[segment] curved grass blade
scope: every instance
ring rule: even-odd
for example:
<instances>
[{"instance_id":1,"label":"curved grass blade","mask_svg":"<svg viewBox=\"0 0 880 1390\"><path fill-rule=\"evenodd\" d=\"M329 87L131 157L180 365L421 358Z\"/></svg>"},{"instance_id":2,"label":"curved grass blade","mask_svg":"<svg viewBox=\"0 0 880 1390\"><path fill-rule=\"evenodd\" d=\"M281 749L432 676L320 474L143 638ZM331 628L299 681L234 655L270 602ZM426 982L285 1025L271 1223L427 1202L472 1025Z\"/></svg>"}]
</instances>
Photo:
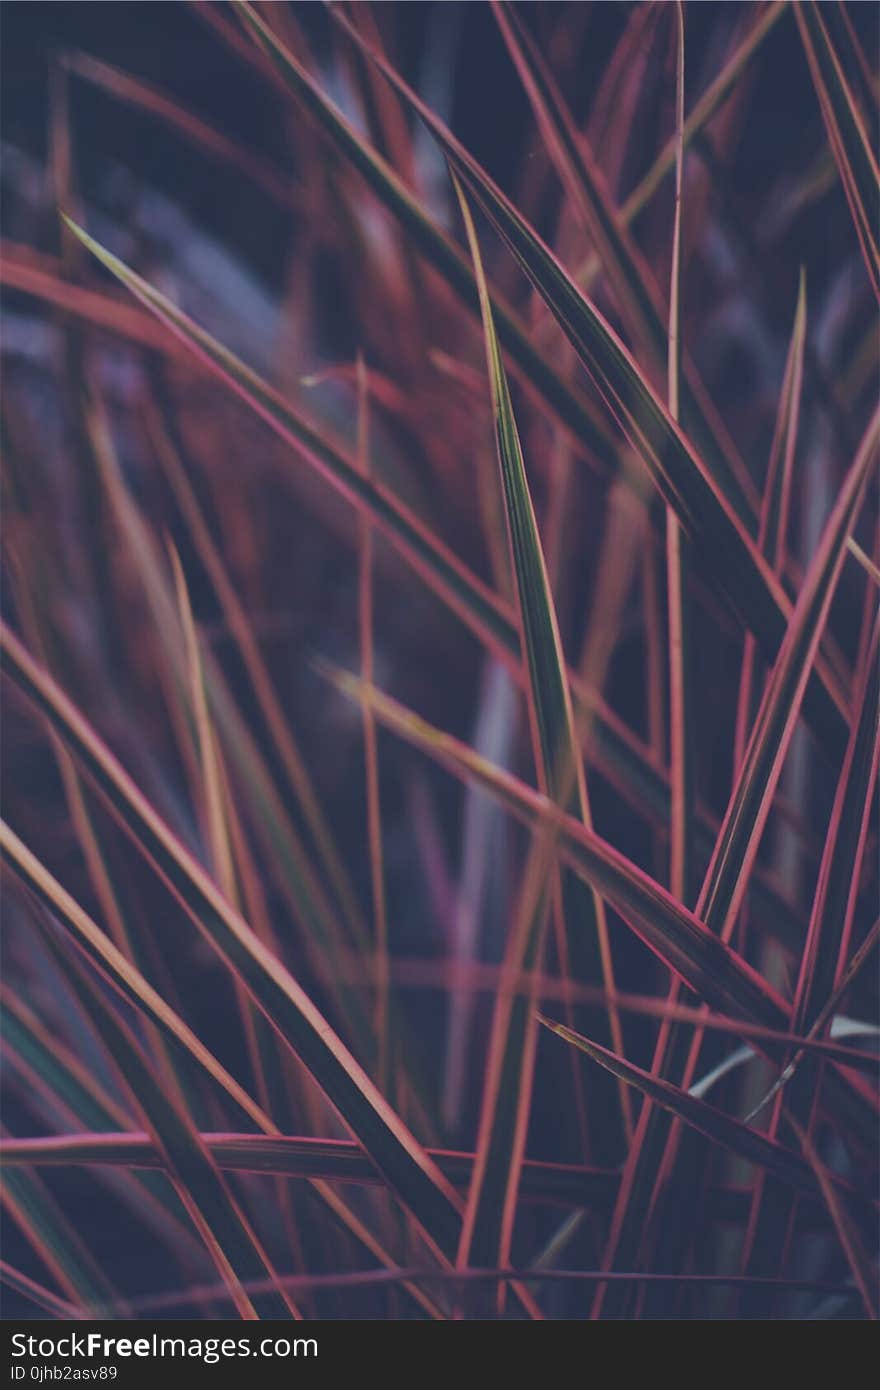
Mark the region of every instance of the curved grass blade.
<instances>
[{"instance_id":1,"label":"curved grass blade","mask_svg":"<svg viewBox=\"0 0 880 1390\"><path fill-rule=\"evenodd\" d=\"M880 250L877 245L880 226L880 173L860 113L829 35L819 6L814 3L794 3L794 12L830 143L853 219L869 278L876 295L880 299Z\"/></svg>"},{"instance_id":2,"label":"curved grass blade","mask_svg":"<svg viewBox=\"0 0 880 1390\"><path fill-rule=\"evenodd\" d=\"M131 1030L110 1005L90 974L46 930L47 939L70 985L107 1050L116 1071L162 1155L164 1167L182 1203L206 1247L240 1316L246 1319L299 1317L296 1305L278 1283L276 1273L188 1115L177 1100L169 1096ZM253 1281L268 1281L268 1290L253 1300L244 1291L243 1284Z\"/></svg>"},{"instance_id":3,"label":"curved grass blade","mask_svg":"<svg viewBox=\"0 0 880 1390\"><path fill-rule=\"evenodd\" d=\"M66 70L120 102L145 112L173 128L212 157L238 171L281 206L296 205L296 184L291 176L260 157L255 151L237 144L159 88L128 72L86 53L70 52L61 59Z\"/></svg>"},{"instance_id":4,"label":"curved grass blade","mask_svg":"<svg viewBox=\"0 0 880 1390\"><path fill-rule=\"evenodd\" d=\"M360 1139L434 1248L450 1256L458 1244L461 1217L459 1199L299 985L279 961L271 955L153 809L91 727L44 670L40 669L4 623L0 635L6 670L65 739L138 846L152 862L198 926L243 984L292 1051L301 1059L354 1134Z\"/></svg>"},{"instance_id":5,"label":"curved grass blade","mask_svg":"<svg viewBox=\"0 0 880 1390\"><path fill-rule=\"evenodd\" d=\"M537 234L473 158L380 54L374 52L335 7L331 12L356 44L379 68L403 100L426 125L507 244L587 368L615 418L706 563L707 572L749 630L754 632L769 661L775 659L791 615L791 603L736 514L721 484L674 421L618 337ZM821 661L811 685L808 712L832 753L841 752L846 735L847 700L832 672Z\"/></svg>"}]
</instances>

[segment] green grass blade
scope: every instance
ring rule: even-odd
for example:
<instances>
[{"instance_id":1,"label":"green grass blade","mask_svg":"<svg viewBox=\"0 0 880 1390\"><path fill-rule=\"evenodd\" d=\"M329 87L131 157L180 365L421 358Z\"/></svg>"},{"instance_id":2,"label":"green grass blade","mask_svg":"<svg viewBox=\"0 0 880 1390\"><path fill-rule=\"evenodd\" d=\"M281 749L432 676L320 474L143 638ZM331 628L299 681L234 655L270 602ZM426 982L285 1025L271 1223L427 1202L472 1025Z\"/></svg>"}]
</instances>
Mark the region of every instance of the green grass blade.
<instances>
[{"instance_id":1,"label":"green grass blade","mask_svg":"<svg viewBox=\"0 0 880 1390\"><path fill-rule=\"evenodd\" d=\"M524 656L528 674L526 689L540 787L552 800L590 825L590 812L554 606L506 377L475 232L466 200L456 184L479 289L498 458ZM499 999L493 1019L490 1068L483 1097L476 1177L470 1189L458 1264L507 1267L533 1078L534 1030L529 1001L522 997L513 1000ZM603 904L567 873L562 885L562 913L568 958L581 978L596 978L583 963L590 953L611 998L614 986ZM524 873L520 905L505 962L508 969L530 968L540 962L549 886L554 876L553 854L537 841ZM595 944L591 953L583 949L590 940Z\"/></svg>"}]
</instances>

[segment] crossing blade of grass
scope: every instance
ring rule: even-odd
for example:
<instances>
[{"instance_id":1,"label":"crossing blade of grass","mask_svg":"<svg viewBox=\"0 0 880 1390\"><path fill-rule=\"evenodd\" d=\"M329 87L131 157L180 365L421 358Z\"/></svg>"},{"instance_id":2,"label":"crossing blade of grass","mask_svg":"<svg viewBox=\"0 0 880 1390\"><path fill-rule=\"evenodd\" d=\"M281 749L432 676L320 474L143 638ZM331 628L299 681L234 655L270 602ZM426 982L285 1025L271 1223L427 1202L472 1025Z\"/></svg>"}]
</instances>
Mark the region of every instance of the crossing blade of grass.
<instances>
[{"instance_id":1,"label":"crossing blade of grass","mask_svg":"<svg viewBox=\"0 0 880 1390\"><path fill-rule=\"evenodd\" d=\"M858 718L854 722L831 813L794 999L792 1018L793 1031L798 1032L817 1015L825 999L832 993L847 914L847 905L853 885L858 879L858 855L863 819L870 804L870 784L878 733L878 703L880 699L880 619L876 619L857 703Z\"/></svg>"},{"instance_id":2,"label":"crossing blade of grass","mask_svg":"<svg viewBox=\"0 0 880 1390\"><path fill-rule=\"evenodd\" d=\"M590 813L556 618L504 368L495 331L477 239L467 203L456 182L480 296L498 456L524 657L528 671L527 698L539 783L549 797L590 824ZM519 1180L531 1099L535 1042L530 1000L502 998L496 1004L479 1131L477 1164L467 1206L457 1263L508 1266ZM538 841L524 873L520 907L511 938L518 958L504 957L509 969L539 965L548 903L548 881L554 877L554 853ZM579 881L562 886L562 910L567 956L572 965L585 961L584 943L593 938L598 949L593 954L610 997L615 991L603 904L595 893L585 894ZM620 1046L619 1022L615 1013L610 1024Z\"/></svg>"},{"instance_id":3,"label":"crossing blade of grass","mask_svg":"<svg viewBox=\"0 0 880 1390\"><path fill-rule=\"evenodd\" d=\"M864 941L845 969L831 996L826 1000L806 1035L807 1040L817 1039L827 1027L842 999L880 939L880 919L877 919L868 933ZM747 1122L751 1121L787 1083L807 1054L807 1049L797 1044L795 1054L769 1092L747 1118Z\"/></svg>"},{"instance_id":4,"label":"crossing blade of grass","mask_svg":"<svg viewBox=\"0 0 880 1390\"><path fill-rule=\"evenodd\" d=\"M373 477L366 478L354 460L240 361L160 294L75 224L67 224L89 250L199 358L226 381L246 403L356 507L368 511L372 522L404 555L433 588L439 589L448 605L485 640L489 639L504 653L516 638L502 604L393 494Z\"/></svg>"},{"instance_id":5,"label":"crossing blade of grass","mask_svg":"<svg viewBox=\"0 0 880 1390\"><path fill-rule=\"evenodd\" d=\"M874 584L880 587L880 571L870 558L851 536L847 546L860 564L871 578Z\"/></svg>"},{"instance_id":6,"label":"crossing blade of grass","mask_svg":"<svg viewBox=\"0 0 880 1390\"><path fill-rule=\"evenodd\" d=\"M518 629L505 608L391 493L359 475L356 464L257 378L168 302L110 255L108 266L131 288L139 286L150 293L160 317L168 317L170 331L180 330L198 355L202 356L201 338L205 340L204 359L232 384L252 378L258 389L243 388L243 399L313 466L356 505L365 505L374 523L398 549L429 587L469 626L476 636L521 678ZM621 722L575 677L569 677L579 708L589 715L597 755L606 771L639 808L651 807L659 820L668 817L669 792L647 752ZM245 727L238 720L235 739L230 739L231 751L244 753L252 742ZM257 775L253 757L248 759L248 777ZM93 242L90 246L101 259L109 256ZM777 900L773 909L778 918L785 910ZM271 798L271 788L264 785L261 796ZM234 378L227 375L227 360L232 363ZM706 824L703 819L699 830L705 835ZM290 858L287 846L281 858ZM271 412L260 402L269 401Z\"/></svg>"},{"instance_id":7,"label":"crossing blade of grass","mask_svg":"<svg viewBox=\"0 0 880 1390\"><path fill-rule=\"evenodd\" d=\"M254 1125L267 1136L279 1137L277 1126L140 974L113 946L97 926L9 828L0 820L0 850L27 887L50 909L55 918L66 927L91 961L102 972L109 983L189 1054L203 1072L235 1103ZM317 1178L312 1184L321 1201L332 1211L338 1221L367 1251L388 1268L395 1266L396 1262L358 1217L327 1183ZM414 1285L406 1285L407 1290L430 1316L437 1316L435 1305ZM380 1170L376 1168L376 1181L384 1182Z\"/></svg>"},{"instance_id":8,"label":"crossing blade of grass","mask_svg":"<svg viewBox=\"0 0 880 1390\"><path fill-rule=\"evenodd\" d=\"M53 1318L65 1320L83 1320L86 1316L86 1310L63 1299L4 1260L0 1260L0 1281L9 1288L22 1295L38 1307L51 1314Z\"/></svg>"},{"instance_id":9,"label":"crossing blade of grass","mask_svg":"<svg viewBox=\"0 0 880 1390\"><path fill-rule=\"evenodd\" d=\"M416 517L374 479L365 479L351 458L167 300L82 232L90 249L182 339L196 355L232 385L249 406L333 486L370 516L372 521L445 604L521 679L518 630L507 609ZM668 816L668 791L653 761L629 730L575 677L569 677L579 707L589 714L597 756L637 807L651 807L659 820ZM230 745L232 752L243 751L252 743L240 721ZM248 775L254 775L254 760L250 758Z\"/></svg>"},{"instance_id":10,"label":"crossing blade of grass","mask_svg":"<svg viewBox=\"0 0 880 1390\"><path fill-rule=\"evenodd\" d=\"M243 784L254 822L272 850L271 863L301 928L299 939L360 1047L367 1049L372 1034L360 999L350 991L340 991L333 962L340 949L348 943L302 841L285 809L255 738L232 695L218 665L208 651L201 654L210 709ZM168 681L173 698L188 706L192 667L183 642L172 586L156 552L156 545L123 479L113 445L107 417L99 398L93 394L88 413L89 433L103 483L117 523L135 563L167 657ZM306 796L310 788L300 780L298 787Z\"/></svg>"},{"instance_id":11,"label":"crossing blade of grass","mask_svg":"<svg viewBox=\"0 0 880 1390\"><path fill-rule=\"evenodd\" d=\"M869 278L876 295L880 299L880 250L877 245L880 226L880 173L861 115L830 37L819 6L814 3L794 3L794 11L829 140L853 219Z\"/></svg>"},{"instance_id":12,"label":"crossing blade of grass","mask_svg":"<svg viewBox=\"0 0 880 1390\"><path fill-rule=\"evenodd\" d=\"M397 218L424 256L460 299L476 314L479 310L476 286L468 259L428 214L390 166L351 125L322 91L315 80L250 4L235 0L235 7L255 44L268 56L272 68L351 164L357 169L386 208ZM585 451L607 468L615 468L617 449L609 431L585 400L574 392L532 342L528 328L495 293L492 303L500 337L524 376L557 417L576 437Z\"/></svg>"},{"instance_id":13,"label":"crossing blade of grass","mask_svg":"<svg viewBox=\"0 0 880 1390\"><path fill-rule=\"evenodd\" d=\"M542 137L567 195L568 206L574 208L589 239L594 243L632 338L643 350L657 380L664 369L667 355L667 328L661 297L649 269L610 196L605 181L584 136L579 132L537 47L516 10L507 0L493 0L493 12L528 97ZM727 495L747 528L751 526L757 509L755 490L731 442L711 416L704 391L690 363L684 363L681 378L682 417L686 431L703 451L712 454Z\"/></svg>"},{"instance_id":14,"label":"crossing blade of grass","mask_svg":"<svg viewBox=\"0 0 880 1390\"><path fill-rule=\"evenodd\" d=\"M833 804L793 1000L792 1030L799 1034L816 1018L832 991L847 917L847 906L853 883L859 880L861 831L870 803L870 784L878 740L878 700L880 696L880 619L876 620L862 675L859 704ZM782 1267L793 1211L792 1197L761 1181L756 1184L741 1257L743 1270L759 1273ZM790 1062L770 1091L776 1102L767 1131L775 1139L789 1124L809 1157L810 1132L822 1075L819 1060L812 1056L793 1081ZM829 1211L838 1227L838 1209L829 1202ZM770 1099L769 1094L750 1114L757 1115ZM789 1085L785 1098L780 1094L784 1078ZM849 1254L853 1242L848 1239L844 1246ZM842 1214L844 1235L847 1218Z\"/></svg>"},{"instance_id":15,"label":"crossing blade of grass","mask_svg":"<svg viewBox=\"0 0 880 1390\"><path fill-rule=\"evenodd\" d=\"M229 788L209 710L201 651L186 580L177 550L169 540L168 546L172 567L190 675L190 704L195 724L201 774L200 799L203 803L213 871L219 886L230 904L241 910L239 882L232 840ZM279 1116L287 1115L287 1087L277 1064L276 1039L269 1024L250 999L239 980L235 980L235 998L257 1093L266 1109ZM289 1251L300 1269L304 1267L299 1237L290 1207L288 1189L279 1182L275 1193L279 1216L283 1222ZM271 935L256 933L271 948Z\"/></svg>"},{"instance_id":16,"label":"crossing blade of grass","mask_svg":"<svg viewBox=\"0 0 880 1390\"><path fill-rule=\"evenodd\" d=\"M22 1077L30 1094L46 1101L57 1124L110 1132L132 1126L129 1114L99 1086L95 1079L19 1000L13 999L4 990L1 1022L5 1063ZM181 1265L204 1274L205 1249L195 1236L181 1204L166 1178L155 1173L109 1174L114 1192L167 1248L176 1254Z\"/></svg>"},{"instance_id":17,"label":"crossing blade of grass","mask_svg":"<svg viewBox=\"0 0 880 1390\"><path fill-rule=\"evenodd\" d=\"M205 1133L202 1138L220 1168L231 1172L273 1174L293 1178L317 1178L373 1186L382 1181L364 1151L351 1141L292 1136L274 1137L229 1133ZM35 1138L9 1138L0 1145L0 1167L90 1165L151 1170L162 1167L162 1156L147 1133L128 1130L123 1132L82 1133ZM614 1170L526 1159L522 1173L522 1195L533 1202L570 1203L583 1199L598 1205L615 1189L617 1179ZM433 1148L430 1152L440 1168L456 1186L467 1186L473 1173L475 1154Z\"/></svg>"},{"instance_id":18,"label":"crossing blade of grass","mask_svg":"<svg viewBox=\"0 0 880 1390\"><path fill-rule=\"evenodd\" d=\"M541 1015L541 1023L596 1062L640 1091L653 1102L716 1144L770 1172L789 1186L816 1197L817 1184L811 1166L799 1153L773 1141L722 1111L629 1062L559 1024ZM871 1212L873 1204L835 1176L835 1185L860 1201L863 1212Z\"/></svg>"},{"instance_id":19,"label":"crossing blade of grass","mask_svg":"<svg viewBox=\"0 0 880 1390\"><path fill-rule=\"evenodd\" d=\"M47 938L63 972L105 1046L112 1065L163 1157L165 1169L184 1207L210 1255L240 1317L246 1319L299 1317L297 1306L277 1282L277 1276L238 1203L232 1195L185 1109L166 1091L127 1023L109 1003L94 979L69 950L60 946L46 927ZM268 1281L269 1290L252 1301L241 1285L253 1280Z\"/></svg>"},{"instance_id":20,"label":"crossing blade of grass","mask_svg":"<svg viewBox=\"0 0 880 1390\"><path fill-rule=\"evenodd\" d=\"M437 728L377 689L367 689L355 677L325 666L324 671L342 692L356 701L370 699L380 722L462 780L475 780L522 822L539 830L543 821L552 823L561 855L611 905L659 958L692 989L721 1012L785 1031L790 1011L775 990L727 946L705 928L705 924L656 881L606 841L516 777L492 765L459 740Z\"/></svg>"},{"instance_id":21,"label":"crossing blade of grass","mask_svg":"<svg viewBox=\"0 0 880 1390\"><path fill-rule=\"evenodd\" d=\"M27 887L48 907L58 921L62 922L87 956L103 973L116 989L168 1036L176 1039L252 1121L262 1129L267 1122L259 1107L149 983L134 965L124 957L94 922L5 823L0 820L0 849L13 870Z\"/></svg>"},{"instance_id":22,"label":"crossing blade of grass","mask_svg":"<svg viewBox=\"0 0 880 1390\"><path fill-rule=\"evenodd\" d=\"M370 49L334 6L332 13L356 44L373 60L404 101L423 121L510 248L592 376L609 409L650 472L658 488L703 557L709 576L747 627L754 632L769 661L775 658L791 615L791 604L741 522L722 484L673 420L619 338L533 229L469 153L381 55ZM841 753L846 735L847 697L822 661L811 685L807 711L832 753Z\"/></svg>"},{"instance_id":23,"label":"crossing blade of grass","mask_svg":"<svg viewBox=\"0 0 880 1390\"><path fill-rule=\"evenodd\" d=\"M846 552L846 541L858 512L876 446L880 416L878 412L867 429L808 572L787 633L767 683L762 702L696 906L696 913L725 944L729 943L801 707L811 666L816 654ZM676 1135L666 1119L645 1108L640 1118L640 1130L630 1156L605 1258L609 1268L630 1266L642 1232L651 1192L659 1200L660 1189L674 1164ZM703 1032L698 1029L690 1040L677 1028L663 1028L657 1042L652 1070L659 1075L680 1077L685 1090L695 1078ZM599 1289L593 1315L597 1316L613 1293Z\"/></svg>"},{"instance_id":24,"label":"crossing blade of grass","mask_svg":"<svg viewBox=\"0 0 880 1390\"><path fill-rule=\"evenodd\" d=\"M34 255L29 249L6 241L0 242L0 284L53 305L97 327L109 330L130 342L157 352L170 353L178 359L184 355L185 349L173 340L153 318L130 303L107 294L72 284L64 279L61 263L54 258Z\"/></svg>"},{"instance_id":25,"label":"crossing blade of grass","mask_svg":"<svg viewBox=\"0 0 880 1390\"><path fill-rule=\"evenodd\" d=\"M450 1257L457 1247L462 1214L459 1199L300 986L280 962L269 953L147 801L97 735L45 671L38 667L4 623L0 635L6 670L65 739L136 844L156 868L194 922L246 988L291 1050L300 1058L354 1134L359 1138L433 1247Z\"/></svg>"},{"instance_id":26,"label":"crossing blade of grass","mask_svg":"<svg viewBox=\"0 0 880 1390\"><path fill-rule=\"evenodd\" d=\"M697 140L713 117L723 106L765 39L785 12L790 0L773 0L763 10L718 74L695 103L684 125L683 136L685 148ZM677 139L674 133L620 207L619 216L623 225L630 226L648 206L665 179L675 168ZM582 288L589 290L601 267L600 257L591 251L577 268L574 278Z\"/></svg>"},{"instance_id":27,"label":"crossing blade of grass","mask_svg":"<svg viewBox=\"0 0 880 1390\"><path fill-rule=\"evenodd\" d=\"M0 1200L40 1259L66 1295L85 1310L102 1309L102 1316L126 1317L128 1308L94 1259L76 1229L67 1219L40 1179L33 1173L24 1170L5 1173L0 1188Z\"/></svg>"},{"instance_id":28,"label":"crossing blade of grass","mask_svg":"<svg viewBox=\"0 0 880 1390\"><path fill-rule=\"evenodd\" d=\"M743 769L734 788L697 908L702 917L717 922L722 936L729 936L758 847L758 842L800 710L847 548L847 542L856 520L880 437L880 409L869 422L804 581L792 618L770 676L745 756Z\"/></svg>"},{"instance_id":29,"label":"crossing blade of grass","mask_svg":"<svg viewBox=\"0 0 880 1390\"><path fill-rule=\"evenodd\" d=\"M669 721L671 814L670 819L670 890L680 902L691 902L691 866L693 858L693 734L690 703L691 679L689 568L689 542L672 507L666 506L666 558L669 662ZM676 120L675 190L670 291L668 362L668 402L670 419L678 421L680 377L680 277L684 127L684 19L680 4L677 9ZM644 1176L648 1166L646 1151L662 1126L652 1121L650 1104L644 1105L640 1114L638 1127L627 1156L622 1184L612 1214L611 1225L603 1263L621 1268L624 1258L616 1252L621 1243L628 1251L642 1224L647 1187ZM662 1071L668 1045L683 1028L664 1017L655 1047L651 1074ZM619 1287L599 1286L593 1308L601 1308L603 1297L611 1297L618 1315L630 1291ZM673 1009L680 1001L681 981L673 979L667 1001Z\"/></svg>"}]
</instances>

